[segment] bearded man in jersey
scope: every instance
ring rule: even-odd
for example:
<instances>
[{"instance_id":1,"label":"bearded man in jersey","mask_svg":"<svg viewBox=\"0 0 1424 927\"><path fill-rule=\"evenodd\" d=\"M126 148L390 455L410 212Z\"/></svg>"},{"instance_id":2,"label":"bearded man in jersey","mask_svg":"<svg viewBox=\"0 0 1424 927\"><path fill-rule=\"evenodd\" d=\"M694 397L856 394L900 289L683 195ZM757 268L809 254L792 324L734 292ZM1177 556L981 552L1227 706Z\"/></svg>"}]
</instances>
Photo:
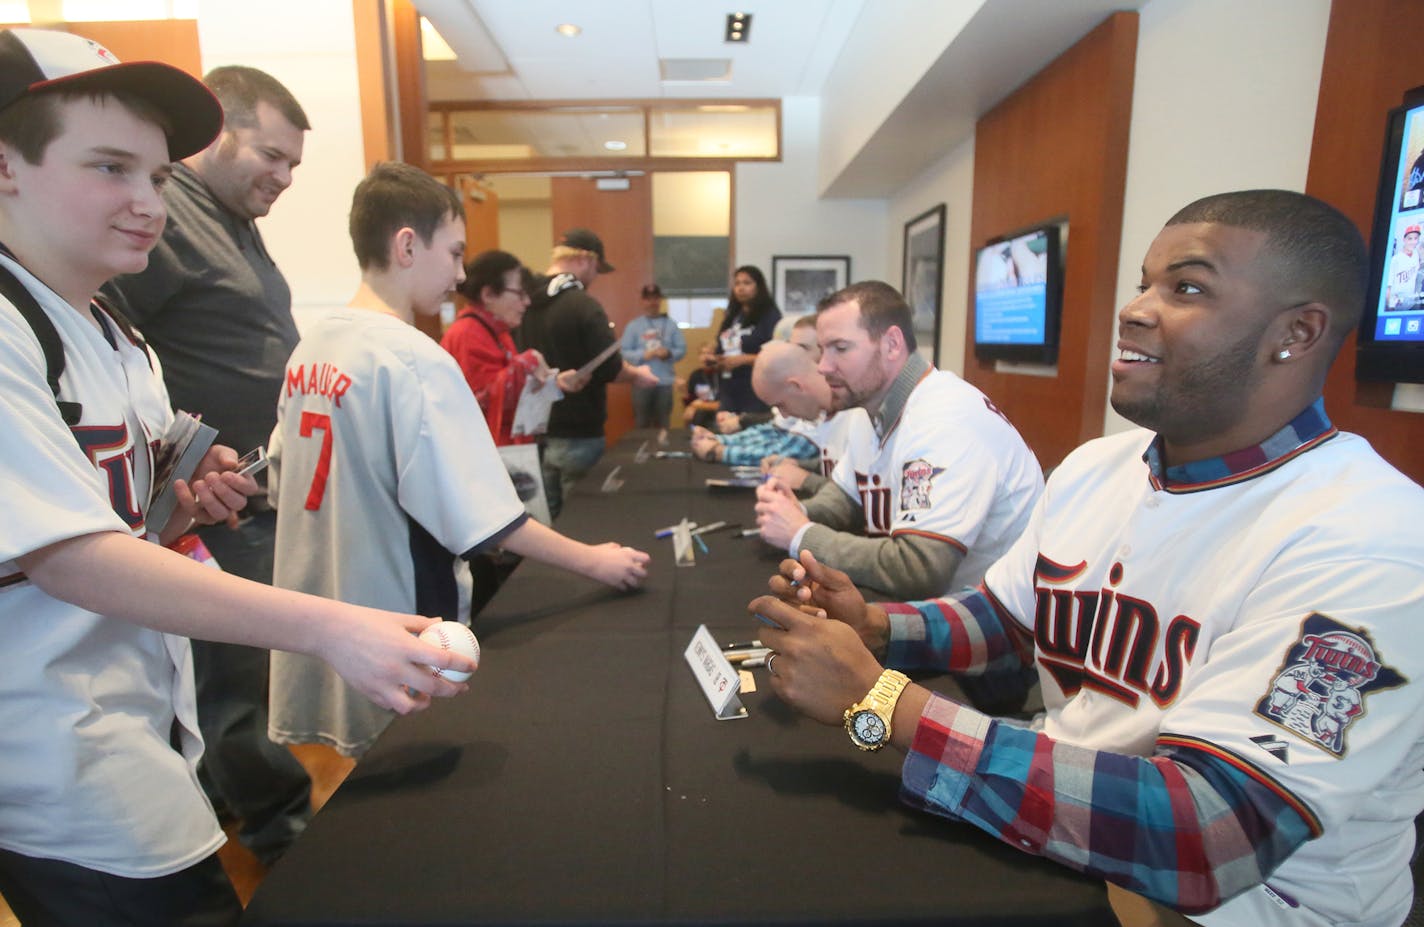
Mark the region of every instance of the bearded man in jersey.
<instances>
[{"instance_id":1,"label":"bearded man in jersey","mask_svg":"<svg viewBox=\"0 0 1424 927\"><path fill-rule=\"evenodd\" d=\"M938 601L868 607L845 576L808 557L788 562L752 609L786 628L759 627L775 692L809 716L852 729L856 746L905 750L901 797L928 812L976 825L1014 846L1108 881L1115 907L1154 905L1165 922L1216 925L1398 925L1411 910L1414 819L1424 806L1424 653L1416 632L1424 606L1424 490L1379 457L1363 438L1337 431L1326 414L1321 394L1330 363L1357 322L1365 299L1368 259L1357 228L1335 208L1296 192L1266 190L1208 196L1177 212L1147 250L1138 295L1121 310L1111 398L1114 408L1142 428L1088 442L1056 468L1022 538L987 573L979 589ZM1011 726L915 685L890 667L959 669L1036 664L1047 710L1040 730Z\"/></svg>"},{"instance_id":2,"label":"bearded man in jersey","mask_svg":"<svg viewBox=\"0 0 1424 927\"><path fill-rule=\"evenodd\" d=\"M923 599L977 584L985 571L1021 534L1043 486L1042 469L1020 435L985 395L952 372L933 369L917 352L910 307L893 287L875 280L849 286L821 303L815 320L821 356L818 368L831 387L834 410L864 409L874 430L849 441L828 482L803 504L779 480L769 479L758 489L757 516L763 539L795 556L809 550L822 562L844 571L853 581L891 599ZM1009 713L1022 707L1032 677L1030 672L962 682L975 703L990 713Z\"/></svg>"},{"instance_id":3,"label":"bearded man in jersey","mask_svg":"<svg viewBox=\"0 0 1424 927\"><path fill-rule=\"evenodd\" d=\"M1043 483L1038 462L1015 429L982 393L951 372L935 370L917 353L910 308L895 289L877 280L851 285L828 299L818 311L815 324L822 355L818 367L832 389L833 410L864 409L874 427L874 440L850 443L827 484L802 505L788 488L771 479L758 491L757 516L763 539L795 556L804 549L822 561L846 572L854 582L899 598L925 598L978 582L985 570L1023 531Z\"/></svg>"}]
</instances>

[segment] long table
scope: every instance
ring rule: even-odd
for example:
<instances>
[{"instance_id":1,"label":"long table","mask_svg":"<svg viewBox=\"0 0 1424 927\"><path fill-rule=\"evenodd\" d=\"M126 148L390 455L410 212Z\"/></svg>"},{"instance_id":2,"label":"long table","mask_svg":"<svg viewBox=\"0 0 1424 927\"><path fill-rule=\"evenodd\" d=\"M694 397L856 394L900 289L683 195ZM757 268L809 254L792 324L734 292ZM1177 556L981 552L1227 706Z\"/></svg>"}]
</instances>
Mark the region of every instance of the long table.
<instances>
[{"instance_id":1,"label":"long table","mask_svg":"<svg viewBox=\"0 0 1424 927\"><path fill-rule=\"evenodd\" d=\"M722 643L756 637L744 605L763 590L781 555L758 540L727 531L708 535L695 567L675 567L670 540L654 540L653 532L680 519L753 523L751 491L708 491L703 480L726 471L691 460L634 460L651 434L635 432L614 448L568 499L558 529L582 540L615 540L646 549L654 556L645 589L624 595L536 563L523 563L475 623L484 658L467 694L394 722L260 887L243 919L245 925L370 925L931 924L1058 925L1114 924L1102 885L1003 845L972 827L914 812L897 802L900 756L892 750L862 755L840 731L800 717L766 689L764 670L752 671L762 688L742 695L748 718L717 722L681 655L701 623ZM600 490L615 465L624 483L615 493Z\"/></svg>"}]
</instances>

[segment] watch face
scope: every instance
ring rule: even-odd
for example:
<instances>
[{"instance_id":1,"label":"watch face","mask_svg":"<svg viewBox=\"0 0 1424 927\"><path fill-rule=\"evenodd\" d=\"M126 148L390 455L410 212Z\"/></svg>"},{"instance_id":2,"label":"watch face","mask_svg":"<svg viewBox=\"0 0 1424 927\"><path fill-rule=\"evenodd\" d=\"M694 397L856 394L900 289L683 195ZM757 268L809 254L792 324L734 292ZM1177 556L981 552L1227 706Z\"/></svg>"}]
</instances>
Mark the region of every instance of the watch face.
<instances>
[{"instance_id":1,"label":"watch face","mask_svg":"<svg viewBox=\"0 0 1424 927\"><path fill-rule=\"evenodd\" d=\"M852 719L852 728L857 739L868 744L878 744L882 742L886 735L885 725L881 718L873 712L868 710L863 710L855 714Z\"/></svg>"}]
</instances>

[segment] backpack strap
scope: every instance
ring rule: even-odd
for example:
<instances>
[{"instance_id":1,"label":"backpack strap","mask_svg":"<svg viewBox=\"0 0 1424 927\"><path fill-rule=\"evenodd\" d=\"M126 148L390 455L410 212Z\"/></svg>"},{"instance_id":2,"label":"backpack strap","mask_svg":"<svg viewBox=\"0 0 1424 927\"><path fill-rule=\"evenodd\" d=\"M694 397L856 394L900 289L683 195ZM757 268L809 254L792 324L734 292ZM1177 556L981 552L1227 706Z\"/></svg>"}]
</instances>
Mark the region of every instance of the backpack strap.
<instances>
[{"instance_id":1,"label":"backpack strap","mask_svg":"<svg viewBox=\"0 0 1424 927\"><path fill-rule=\"evenodd\" d=\"M62 341L52 321L40 306L37 300L9 269L0 263L0 291L16 308L30 326L41 347L46 362L46 378L66 426L75 427L82 418L82 403L60 400L60 380L65 368L65 359Z\"/></svg>"}]
</instances>

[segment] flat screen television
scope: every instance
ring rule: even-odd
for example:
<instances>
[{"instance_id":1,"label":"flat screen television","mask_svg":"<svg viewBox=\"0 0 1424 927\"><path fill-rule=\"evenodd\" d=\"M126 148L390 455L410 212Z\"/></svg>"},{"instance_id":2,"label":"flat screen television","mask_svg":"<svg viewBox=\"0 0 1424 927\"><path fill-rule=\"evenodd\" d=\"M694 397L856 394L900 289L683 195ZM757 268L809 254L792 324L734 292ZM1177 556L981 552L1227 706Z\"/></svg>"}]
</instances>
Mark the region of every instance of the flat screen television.
<instances>
[{"instance_id":1,"label":"flat screen television","mask_svg":"<svg viewBox=\"0 0 1424 927\"><path fill-rule=\"evenodd\" d=\"M1062 289L1061 229L1058 225L1046 224L997 239L978 249L975 262L974 353L980 359L1052 364L1057 362Z\"/></svg>"},{"instance_id":2,"label":"flat screen television","mask_svg":"<svg viewBox=\"0 0 1424 927\"><path fill-rule=\"evenodd\" d=\"M1357 339L1356 378L1363 380L1424 383L1424 272L1421 268L1421 232L1424 228L1424 86L1407 92L1403 104L1389 113L1370 249L1370 288Z\"/></svg>"}]
</instances>

